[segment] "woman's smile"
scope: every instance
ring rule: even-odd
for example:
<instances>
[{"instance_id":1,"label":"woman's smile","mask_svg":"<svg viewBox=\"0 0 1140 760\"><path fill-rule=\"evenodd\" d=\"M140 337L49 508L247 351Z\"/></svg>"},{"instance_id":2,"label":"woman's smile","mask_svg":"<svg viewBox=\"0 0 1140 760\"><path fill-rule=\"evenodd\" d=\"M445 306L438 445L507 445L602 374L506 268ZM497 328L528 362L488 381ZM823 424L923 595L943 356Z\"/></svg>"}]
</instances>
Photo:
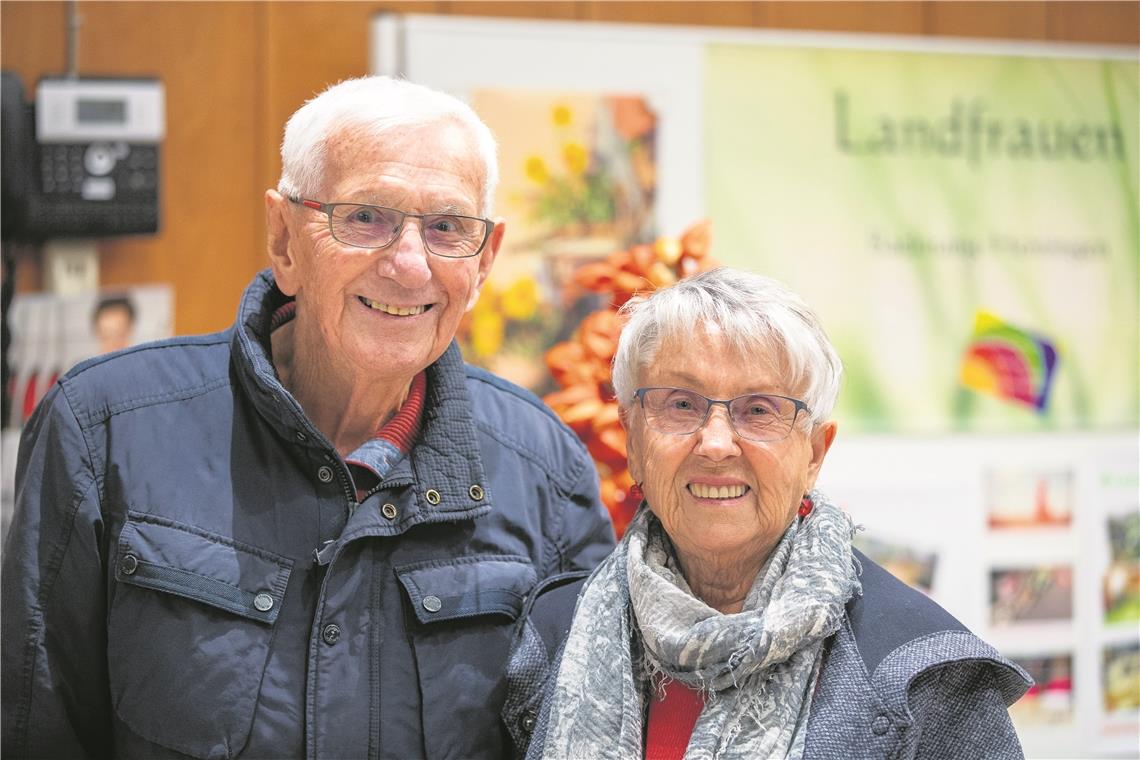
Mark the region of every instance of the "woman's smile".
<instances>
[{"instance_id":1,"label":"woman's smile","mask_svg":"<svg viewBox=\"0 0 1140 760\"><path fill-rule=\"evenodd\" d=\"M741 498L751 491L750 487L743 483L719 483L694 481L688 484L687 489L691 495L700 500L708 500L720 502L734 501Z\"/></svg>"}]
</instances>

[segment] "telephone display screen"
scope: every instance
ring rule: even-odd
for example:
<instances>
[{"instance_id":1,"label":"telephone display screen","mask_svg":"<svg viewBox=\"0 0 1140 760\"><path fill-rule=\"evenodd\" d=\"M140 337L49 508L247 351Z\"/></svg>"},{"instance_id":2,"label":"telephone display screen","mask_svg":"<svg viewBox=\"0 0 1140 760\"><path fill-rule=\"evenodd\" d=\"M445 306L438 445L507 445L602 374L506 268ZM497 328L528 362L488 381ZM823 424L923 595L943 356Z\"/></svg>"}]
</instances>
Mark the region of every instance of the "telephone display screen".
<instances>
[{"instance_id":1,"label":"telephone display screen","mask_svg":"<svg viewBox=\"0 0 1140 760\"><path fill-rule=\"evenodd\" d=\"M92 99L78 99L76 115L78 123L93 124L120 124L126 122L126 103L122 100Z\"/></svg>"}]
</instances>

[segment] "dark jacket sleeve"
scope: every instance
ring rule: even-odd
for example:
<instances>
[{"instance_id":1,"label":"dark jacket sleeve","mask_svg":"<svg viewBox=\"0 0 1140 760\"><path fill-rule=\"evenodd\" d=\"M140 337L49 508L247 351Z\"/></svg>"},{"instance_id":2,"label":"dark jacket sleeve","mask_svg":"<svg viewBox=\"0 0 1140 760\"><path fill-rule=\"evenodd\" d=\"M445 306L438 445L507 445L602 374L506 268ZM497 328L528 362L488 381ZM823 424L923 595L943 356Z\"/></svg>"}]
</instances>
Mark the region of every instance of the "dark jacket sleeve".
<instances>
[{"instance_id":1,"label":"dark jacket sleeve","mask_svg":"<svg viewBox=\"0 0 1140 760\"><path fill-rule=\"evenodd\" d=\"M553 686L552 674L557 673L563 645L572 622L578 596L587 578L587 572L579 571L560 575L543 582L528 596L514 638L506 672L507 694L501 716L511 740L514 758L524 757L531 742L538 736L540 747L545 733L547 701L544 696Z\"/></svg>"},{"instance_id":2,"label":"dark jacket sleeve","mask_svg":"<svg viewBox=\"0 0 1140 760\"><path fill-rule=\"evenodd\" d=\"M99 487L84 434L59 384L45 398L23 432L17 465L15 512L2 559L2 754L7 757L98 757L111 755L110 704L105 654L106 648L105 596Z\"/></svg>"},{"instance_id":3,"label":"dark jacket sleeve","mask_svg":"<svg viewBox=\"0 0 1140 760\"><path fill-rule=\"evenodd\" d=\"M609 513L600 499L598 472L583 446L573 464L578 470L576 481L565 497L558 551L561 561L560 571L593 570L615 547L615 535Z\"/></svg>"},{"instance_id":4,"label":"dark jacket sleeve","mask_svg":"<svg viewBox=\"0 0 1140 760\"><path fill-rule=\"evenodd\" d=\"M1019 760L1025 757L994 674L995 666L983 660L970 663L959 663L929 670L915 679L910 688L908 700L919 735L914 757L926 760L953 760L966 757Z\"/></svg>"}]
</instances>

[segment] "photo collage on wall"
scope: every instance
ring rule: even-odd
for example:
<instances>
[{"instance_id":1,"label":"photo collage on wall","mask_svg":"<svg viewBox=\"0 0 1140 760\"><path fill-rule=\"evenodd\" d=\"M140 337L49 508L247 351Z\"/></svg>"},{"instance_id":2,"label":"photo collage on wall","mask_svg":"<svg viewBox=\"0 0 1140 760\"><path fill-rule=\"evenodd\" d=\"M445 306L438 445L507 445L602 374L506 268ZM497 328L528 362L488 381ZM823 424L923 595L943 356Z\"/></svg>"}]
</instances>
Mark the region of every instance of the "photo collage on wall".
<instances>
[{"instance_id":1,"label":"photo collage on wall","mask_svg":"<svg viewBox=\"0 0 1140 760\"><path fill-rule=\"evenodd\" d=\"M932 594L938 562L937 552L926 551L859 532L853 540L853 545L897 578L928 595Z\"/></svg>"},{"instance_id":2,"label":"photo collage on wall","mask_svg":"<svg viewBox=\"0 0 1140 760\"><path fill-rule=\"evenodd\" d=\"M1126 495L1106 513L1101 528L1101 538L1107 543L1106 560L1100 580L1104 632L1102 640L1100 674L1105 731L1132 732L1140 719L1140 570L1140 506L1135 479L1106 473L1102 478L1105 491L1131 492L1131 501Z\"/></svg>"},{"instance_id":3,"label":"photo collage on wall","mask_svg":"<svg viewBox=\"0 0 1140 760\"><path fill-rule=\"evenodd\" d=\"M1004 651L1036 680L1034 687L1011 709L1015 722L1021 729L1050 731L1076 720L1078 698L1098 715L1099 733L1108 746L1135 733L1140 717L1140 509L1137 499L1135 466L1090 465L1083 468L1015 467L991 468L986 475L987 526L992 536L1014 538L1026 557L1054 557L1048 561L991 561L989 572L989 622L991 630L1018 633L1019 651ZM1096 584L1082 587L1096 592L1083 594L1078 591L1078 565L1063 558L1069 554L1097 559ZM1081 527L1075 525L1074 515L1080 513ZM1057 547L1068 545L1068 551L1057 552Z\"/></svg>"},{"instance_id":4,"label":"photo collage on wall","mask_svg":"<svg viewBox=\"0 0 1140 760\"><path fill-rule=\"evenodd\" d=\"M1112 757L1132 752L1140 722L1140 522L1136 438L1130 434L1084 434L1007 437L982 440L970 436L901 441L884 436L839 438L829 455L818 487L844 507L860 527L854 545L905 583L926 594L1029 674L1036 684L1010 709L1027 757Z\"/></svg>"},{"instance_id":5,"label":"photo collage on wall","mask_svg":"<svg viewBox=\"0 0 1140 760\"><path fill-rule=\"evenodd\" d=\"M1016 537L1023 546L1060 538L1072 545L1072 517L1075 495L1075 472L1070 468L1046 468L1008 465L991 467L985 474L985 500L987 527L993 534ZM999 630L1018 631L1037 625L1061 625L1071 629L1074 615L1074 568L1071 562L992 564L989 570L988 582L990 625ZM1074 718L1074 682L1073 649L1066 648L1025 653L1005 652L1036 681L1028 693L1013 706L1011 714L1019 727L1048 726L1071 723ZM1037 637L1026 635L1020 640L1033 642Z\"/></svg>"}]
</instances>

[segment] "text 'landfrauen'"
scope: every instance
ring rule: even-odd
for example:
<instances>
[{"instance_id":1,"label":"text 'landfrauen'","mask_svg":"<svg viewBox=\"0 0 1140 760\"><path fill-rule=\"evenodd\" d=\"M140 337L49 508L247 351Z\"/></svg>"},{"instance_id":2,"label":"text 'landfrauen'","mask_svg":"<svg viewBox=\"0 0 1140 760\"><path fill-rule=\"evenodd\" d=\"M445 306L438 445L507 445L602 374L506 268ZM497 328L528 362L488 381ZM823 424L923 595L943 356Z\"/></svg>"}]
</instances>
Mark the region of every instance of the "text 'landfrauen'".
<instances>
[{"instance_id":1,"label":"text 'landfrauen'","mask_svg":"<svg viewBox=\"0 0 1140 760\"><path fill-rule=\"evenodd\" d=\"M1124 161L1124 136L1118 124L1001 115L993 113L984 99L953 99L944 113L934 116L885 114L853 103L846 91L838 90L834 94L836 144L841 152L857 156L914 157L964 159L973 164L999 159L1031 160Z\"/></svg>"}]
</instances>

